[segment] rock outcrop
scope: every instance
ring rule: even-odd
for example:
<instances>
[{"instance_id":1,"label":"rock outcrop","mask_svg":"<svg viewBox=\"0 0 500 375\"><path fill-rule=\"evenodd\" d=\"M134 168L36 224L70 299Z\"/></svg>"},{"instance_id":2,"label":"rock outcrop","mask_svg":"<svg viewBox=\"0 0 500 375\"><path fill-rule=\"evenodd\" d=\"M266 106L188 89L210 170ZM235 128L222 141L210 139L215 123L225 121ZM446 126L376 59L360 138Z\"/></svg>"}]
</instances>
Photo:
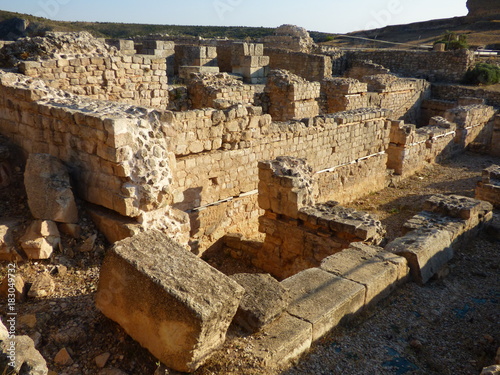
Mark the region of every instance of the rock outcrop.
<instances>
[{"instance_id":1,"label":"rock outcrop","mask_svg":"<svg viewBox=\"0 0 500 375\"><path fill-rule=\"evenodd\" d=\"M483 17L500 16L500 0L467 0L467 7L469 11L468 17Z\"/></svg>"}]
</instances>

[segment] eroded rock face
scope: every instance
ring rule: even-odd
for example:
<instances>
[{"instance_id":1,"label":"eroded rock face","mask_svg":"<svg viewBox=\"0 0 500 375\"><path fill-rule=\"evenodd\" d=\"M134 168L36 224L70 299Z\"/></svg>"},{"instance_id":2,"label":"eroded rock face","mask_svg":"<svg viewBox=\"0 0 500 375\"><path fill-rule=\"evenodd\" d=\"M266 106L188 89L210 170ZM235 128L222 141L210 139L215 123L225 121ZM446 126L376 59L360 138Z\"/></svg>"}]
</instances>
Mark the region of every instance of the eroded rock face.
<instances>
[{"instance_id":1,"label":"eroded rock face","mask_svg":"<svg viewBox=\"0 0 500 375\"><path fill-rule=\"evenodd\" d=\"M480 17L489 16L500 15L500 1L496 0L467 0L467 7L469 11L468 16L471 17Z\"/></svg>"},{"instance_id":2,"label":"eroded rock face","mask_svg":"<svg viewBox=\"0 0 500 375\"><path fill-rule=\"evenodd\" d=\"M36 219L49 220L66 223L76 223L78 220L78 212L71 187L69 175L64 165L59 159L47 154L31 154L28 159L24 178L26 191L28 198L28 204L32 214Z\"/></svg>"}]
</instances>

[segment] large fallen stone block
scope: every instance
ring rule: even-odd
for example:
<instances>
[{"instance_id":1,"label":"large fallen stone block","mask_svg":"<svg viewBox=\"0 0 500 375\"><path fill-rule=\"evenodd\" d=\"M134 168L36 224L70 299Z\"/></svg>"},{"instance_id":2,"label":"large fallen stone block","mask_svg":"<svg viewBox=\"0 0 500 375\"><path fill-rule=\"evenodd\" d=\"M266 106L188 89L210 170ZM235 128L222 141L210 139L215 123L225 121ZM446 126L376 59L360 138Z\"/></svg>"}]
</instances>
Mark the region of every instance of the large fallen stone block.
<instances>
[{"instance_id":1,"label":"large fallen stone block","mask_svg":"<svg viewBox=\"0 0 500 375\"><path fill-rule=\"evenodd\" d=\"M445 265L448 261L452 259L454 252L452 245L453 240L451 231L436 228L422 228L408 233L404 236L396 239L390 243L385 248L386 251L405 257L408 262L413 280L420 284L424 284Z\"/></svg>"},{"instance_id":2,"label":"large fallen stone block","mask_svg":"<svg viewBox=\"0 0 500 375\"><path fill-rule=\"evenodd\" d=\"M326 271L358 283L364 286L366 290L364 304L375 303L389 294L402 282L404 282L409 274L409 270L406 259L390 253L385 252L382 248L362 244L358 244L342 251L323 260L320 268Z\"/></svg>"},{"instance_id":3,"label":"large fallen stone block","mask_svg":"<svg viewBox=\"0 0 500 375\"><path fill-rule=\"evenodd\" d=\"M258 331L264 326L272 321L282 314L288 305L289 299L288 291L275 279L268 274L237 274L229 276L245 289L245 293L235 318L235 322L250 332L254 332Z\"/></svg>"},{"instance_id":4,"label":"large fallen stone block","mask_svg":"<svg viewBox=\"0 0 500 375\"><path fill-rule=\"evenodd\" d=\"M28 199L28 205L33 216L37 219L50 220L58 222L73 223L78 222L78 213L70 183L69 175L64 165L59 159L47 154L30 154L27 161L24 177L24 181Z\"/></svg>"},{"instance_id":5,"label":"large fallen stone block","mask_svg":"<svg viewBox=\"0 0 500 375\"><path fill-rule=\"evenodd\" d=\"M130 336L136 340L167 366L179 371L190 372L195 370L224 342L227 329L235 315L244 291L241 286L174 242L166 235L158 231L149 231L118 242L108 251L101 270L96 302L97 307L108 317L120 324Z\"/></svg>"},{"instance_id":6,"label":"large fallen stone block","mask_svg":"<svg viewBox=\"0 0 500 375\"><path fill-rule=\"evenodd\" d=\"M318 268L312 268L303 271L282 281L282 285L289 290L291 297L291 301L288 309L288 313L312 324L312 338L314 342L333 328L345 317L349 317L363 307L365 298L365 288L361 285L357 283L331 274Z\"/></svg>"}]
</instances>

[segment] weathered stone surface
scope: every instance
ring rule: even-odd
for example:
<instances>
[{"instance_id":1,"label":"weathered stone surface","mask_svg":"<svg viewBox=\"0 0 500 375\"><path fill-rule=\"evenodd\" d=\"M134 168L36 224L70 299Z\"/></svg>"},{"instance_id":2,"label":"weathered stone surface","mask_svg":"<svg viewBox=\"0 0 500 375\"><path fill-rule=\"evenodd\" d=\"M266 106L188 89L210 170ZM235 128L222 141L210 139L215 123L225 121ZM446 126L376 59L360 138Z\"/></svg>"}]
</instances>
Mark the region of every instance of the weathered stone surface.
<instances>
[{"instance_id":1,"label":"weathered stone surface","mask_svg":"<svg viewBox=\"0 0 500 375\"><path fill-rule=\"evenodd\" d=\"M484 368L483 369L480 375L499 375L500 373L500 365L494 365Z\"/></svg>"},{"instance_id":2,"label":"weathered stone surface","mask_svg":"<svg viewBox=\"0 0 500 375\"><path fill-rule=\"evenodd\" d=\"M65 167L60 160L47 154L31 154L28 159L25 172L24 181L28 198L28 204L33 215L36 219L49 220L68 223L76 223L78 220L78 212L71 187L69 175Z\"/></svg>"},{"instance_id":3,"label":"weathered stone surface","mask_svg":"<svg viewBox=\"0 0 500 375\"><path fill-rule=\"evenodd\" d=\"M454 256L454 251L452 247L452 233L446 230L427 228L423 228L411 232L402 237L396 239L390 243L385 248L386 251L391 252L406 258L411 272L412 277L417 283L424 284L446 264Z\"/></svg>"},{"instance_id":4,"label":"weathered stone surface","mask_svg":"<svg viewBox=\"0 0 500 375\"><path fill-rule=\"evenodd\" d=\"M60 235L56 223L48 220L34 220L27 229L24 235L20 238L21 246L29 259L48 259L51 255L53 251L60 243Z\"/></svg>"},{"instance_id":5,"label":"weathered stone surface","mask_svg":"<svg viewBox=\"0 0 500 375\"><path fill-rule=\"evenodd\" d=\"M288 305L289 299L288 291L276 280L268 274L236 274L229 276L244 288L245 292L234 320L239 325L251 332L255 332L281 315Z\"/></svg>"},{"instance_id":6,"label":"weathered stone surface","mask_svg":"<svg viewBox=\"0 0 500 375\"><path fill-rule=\"evenodd\" d=\"M493 165L483 170L482 175L482 181L478 181L475 192L475 198L489 202L495 206L496 208L500 208L500 166L496 165Z\"/></svg>"},{"instance_id":7,"label":"weathered stone surface","mask_svg":"<svg viewBox=\"0 0 500 375\"><path fill-rule=\"evenodd\" d=\"M13 285L14 289L14 293L16 301L20 302L24 300L26 296L25 289L25 283L23 279L20 275L16 274L14 277L13 275L14 281ZM7 275L3 280L0 286L0 296L4 298L8 298L10 285L9 284L9 280L12 276Z\"/></svg>"},{"instance_id":8,"label":"weathered stone surface","mask_svg":"<svg viewBox=\"0 0 500 375\"><path fill-rule=\"evenodd\" d=\"M96 300L96 305L105 315L119 323L125 331L169 367L181 371L188 372L193 371L203 363L217 347L223 343L227 329L235 314L244 291L242 287L169 239L168 236L158 231L149 231L119 242L109 251L102 266Z\"/></svg>"},{"instance_id":9,"label":"weathered stone surface","mask_svg":"<svg viewBox=\"0 0 500 375\"><path fill-rule=\"evenodd\" d=\"M500 5L498 1L492 0L467 0L467 7L469 11L468 16L471 17L487 17L491 16L500 15Z\"/></svg>"},{"instance_id":10,"label":"weathered stone surface","mask_svg":"<svg viewBox=\"0 0 500 375\"><path fill-rule=\"evenodd\" d=\"M294 360L309 349L312 343L312 326L310 323L287 314L283 314L280 318L264 328L260 337L254 342L255 346L251 349L251 353L257 358L261 360L264 366L270 368L282 366Z\"/></svg>"},{"instance_id":11,"label":"weathered stone surface","mask_svg":"<svg viewBox=\"0 0 500 375\"><path fill-rule=\"evenodd\" d=\"M15 346L15 369L10 368L17 374L42 375L48 375L48 370L45 359L42 356L35 348L33 340L27 336L17 336L12 339L8 339L0 342L0 369L6 369L10 361L8 357L10 355L9 350L11 343ZM10 374L9 370L7 370L6 374Z\"/></svg>"},{"instance_id":12,"label":"weathered stone surface","mask_svg":"<svg viewBox=\"0 0 500 375\"><path fill-rule=\"evenodd\" d=\"M96 357L95 356L95 360L96 366L99 368L104 368L111 354L108 352L105 353L101 354Z\"/></svg>"},{"instance_id":13,"label":"weathered stone surface","mask_svg":"<svg viewBox=\"0 0 500 375\"><path fill-rule=\"evenodd\" d=\"M405 281L406 277L409 273L409 269L404 258L396 260L394 254L390 254L375 246L359 245L356 247L352 246L323 260L321 264L321 269L360 284L366 288L364 304L375 303L389 294L398 286L401 281Z\"/></svg>"},{"instance_id":14,"label":"weathered stone surface","mask_svg":"<svg viewBox=\"0 0 500 375\"><path fill-rule=\"evenodd\" d=\"M3 341L7 339L9 335L8 331L6 327L0 318L0 341Z\"/></svg>"},{"instance_id":15,"label":"weathered stone surface","mask_svg":"<svg viewBox=\"0 0 500 375\"><path fill-rule=\"evenodd\" d=\"M28 297L37 298L45 297L49 296L54 292L55 288L55 283L51 276L47 273L43 273L38 275L32 285L28 292Z\"/></svg>"},{"instance_id":16,"label":"weathered stone surface","mask_svg":"<svg viewBox=\"0 0 500 375\"><path fill-rule=\"evenodd\" d=\"M315 341L337 325L342 319L355 313L364 306L365 294L365 288L361 285L357 283L331 274L318 268L312 268L301 272L289 278L282 281L282 285L290 290L291 300L287 313L313 324L313 341Z\"/></svg>"},{"instance_id":17,"label":"weathered stone surface","mask_svg":"<svg viewBox=\"0 0 500 375\"><path fill-rule=\"evenodd\" d=\"M443 215L467 220L476 217L483 217L488 212L492 211L493 207L490 203L467 197L453 195L447 196L439 194L431 197L424 203L424 210L439 213Z\"/></svg>"},{"instance_id":18,"label":"weathered stone surface","mask_svg":"<svg viewBox=\"0 0 500 375\"><path fill-rule=\"evenodd\" d=\"M20 228L21 221L16 219L0 219L0 261L19 261L23 259L16 250L16 245L14 239L13 233Z\"/></svg>"}]
</instances>

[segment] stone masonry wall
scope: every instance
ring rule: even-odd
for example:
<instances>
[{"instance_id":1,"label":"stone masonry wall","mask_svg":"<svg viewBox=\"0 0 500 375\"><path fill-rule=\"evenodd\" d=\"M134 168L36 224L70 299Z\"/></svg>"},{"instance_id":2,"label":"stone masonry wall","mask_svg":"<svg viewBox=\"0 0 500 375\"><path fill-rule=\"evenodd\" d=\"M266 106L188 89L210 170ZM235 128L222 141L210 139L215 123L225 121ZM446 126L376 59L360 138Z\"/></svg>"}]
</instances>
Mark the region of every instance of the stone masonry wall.
<instances>
[{"instance_id":1,"label":"stone masonry wall","mask_svg":"<svg viewBox=\"0 0 500 375\"><path fill-rule=\"evenodd\" d=\"M79 194L83 199L130 217L137 217L146 212L155 210L169 203L171 196L172 171L170 161L173 157L169 150L167 134L170 132L166 123L161 122L161 113L128 105L94 100L75 96L49 87L41 81L17 74L1 72L0 77L0 132L22 148L27 153L48 153L62 160L69 168L77 183Z\"/></svg>"},{"instance_id":2,"label":"stone masonry wall","mask_svg":"<svg viewBox=\"0 0 500 375\"><path fill-rule=\"evenodd\" d=\"M319 81L332 76L332 57L324 55L313 54L300 52L293 52L281 49L271 48L264 48L264 55L270 57L269 67L271 70L276 69L283 69L300 76L310 81Z\"/></svg>"},{"instance_id":3,"label":"stone masonry wall","mask_svg":"<svg viewBox=\"0 0 500 375\"><path fill-rule=\"evenodd\" d=\"M320 96L320 84L317 82L309 82L302 78L285 70L274 70L269 74L267 84L265 90L269 97L270 101L269 112L275 121L287 121L293 119L300 119L319 115L319 105L317 100Z\"/></svg>"},{"instance_id":4,"label":"stone masonry wall","mask_svg":"<svg viewBox=\"0 0 500 375\"><path fill-rule=\"evenodd\" d=\"M472 97L481 98L486 100L486 104L496 107L500 107L500 91L490 90L483 88L478 88L466 86L451 85L445 84L432 84L432 97L436 99L452 101L456 101L460 98L465 97Z\"/></svg>"},{"instance_id":5,"label":"stone masonry wall","mask_svg":"<svg viewBox=\"0 0 500 375\"><path fill-rule=\"evenodd\" d=\"M339 206L334 203L315 204L315 183L312 168L302 159L287 157L279 157L275 160L259 162L259 206L266 211L259 219L259 230L266 234L265 241L253 260L255 265L279 278L285 278L305 269L318 266L323 259L348 247L353 242L380 243L385 232L380 222L368 214Z\"/></svg>"},{"instance_id":6,"label":"stone masonry wall","mask_svg":"<svg viewBox=\"0 0 500 375\"><path fill-rule=\"evenodd\" d=\"M256 192L258 182L257 165L258 160L268 160L284 155L306 158L318 175L319 201L334 200L345 202L378 190L386 185L386 157L385 151L389 143L389 123L386 119L389 112L365 109L367 110L345 112L325 117L317 117L309 121L307 125L298 121L286 123L271 123L261 127L261 136L243 144L238 149L210 151L178 157L174 177L174 207L191 213L192 238L197 240L201 252L226 233L235 230L249 235L256 231L256 221L260 213L256 203L257 199ZM247 223L238 218L243 217L251 220Z\"/></svg>"},{"instance_id":7,"label":"stone masonry wall","mask_svg":"<svg viewBox=\"0 0 500 375\"><path fill-rule=\"evenodd\" d=\"M370 60L389 69L394 73L409 77L423 78L432 81L455 82L459 82L467 71L474 63L474 57L473 52L463 50L448 52L395 50L361 51L362 50L349 52L348 57L350 61L355 60Z\"/></svg>"},{"instance_id":8,"label":"stone masonry wall","mask_svg":"<svg viewBox=\"0 0 500 375\"><path fill-rule=\"evenodd\" d=\"M192 75L187 86L192 108L198 109L203 108L227 108L234 105L243 104L253 104L255 95L255 87L252 85L245 85L240 81L226 73L197 73Z\"/></svg>"},{"instance_id":9,"label":"stone masonry wall","mask_svg":"<svg viewBox=\"0 0 500 375\"><path fill-rule=\"evenodd\" d=\"M443 160L456 152L461 150L454 142L456 135L456 125L451 123L440 117L436 117L431 120L431 125L423 127L417 129L415 125L405 124L404 121L393 121L391 128L391 142L387 151L388 155L388 162L387 167L394 170L395 174L405 177L408 177L424 167L426 163L432 163Z\"/></svg>"},{"instance_id":10,"label":"stone masonry wall","mask_svg":"<svg viewBox=\"0 0 500 375\"><path fill-rule=\"evenodd\" d=\"M52 87L96 99L118 101L124 103L154 107L166 107L168 103L168 83L166 58L143 55L118 55L109 57L87 57L68 59L58 59L39 61L27 61L20 64L19 69L21 73L30 77L43 79Z\"/></svg>"}]
</instances>

